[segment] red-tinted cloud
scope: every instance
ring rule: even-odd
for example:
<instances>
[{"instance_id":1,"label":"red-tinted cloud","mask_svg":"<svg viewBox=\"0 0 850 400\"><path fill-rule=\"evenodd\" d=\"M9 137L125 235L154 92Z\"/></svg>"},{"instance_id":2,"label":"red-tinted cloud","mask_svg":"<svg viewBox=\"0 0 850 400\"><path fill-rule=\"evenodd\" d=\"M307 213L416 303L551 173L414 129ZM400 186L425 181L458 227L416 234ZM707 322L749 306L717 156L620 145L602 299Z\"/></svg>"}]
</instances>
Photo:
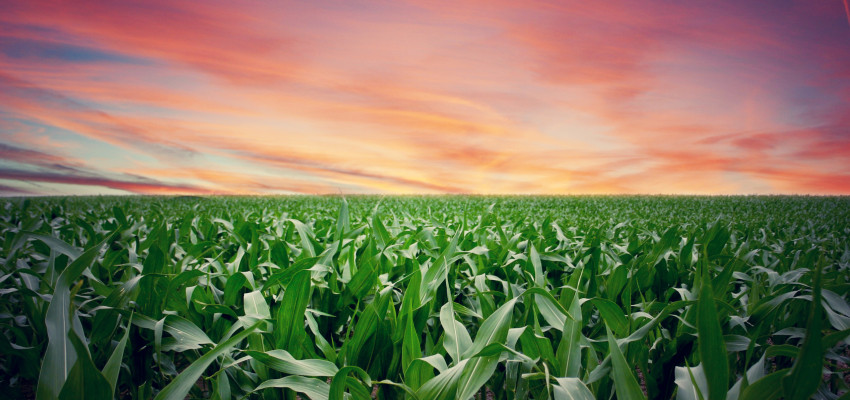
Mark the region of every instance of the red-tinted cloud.
<instances>
[{"instance_id":1,"label":"red-tinted cloud","mask_svg":"<svg viewBox=\"0 0 850 400\"><path fill-rule=\"evenodd\" d=\"M254 3L244 10L226 2L197 2L143 1L112 2L91 0L75 1L42 1L36 0L10 5L2 17L4 24L35 26L37 29L19 29L16 36L20 38L85 44L126 56L148 58L156 62L172 62L192 67L233 82L273 82L288 78L294 70L286 62L298 58L290 38L275 28L284 26L262 17L267 10L251 7L259 4ZM273 32L263 31L262 28L272 28Z\"/></svg>"},{"instance_id":2,"label":"red-tinted cloud","mask_svg":"<svg viewBox=\"0 0 850 400\"><path fill-rule=\"evenodd\" d=\"M7 185L0 184L0 196L25 196L38 195L39 193L24 189Z\"/></svg>"},{"instance_id":3,"label":"red-tinted cloud","mask_svg":"<svg viewBox=\"0 0 850 400\"><path fill-rule=\"evenodd\" d=\"M139 180L121 179L115 179L93 176L87 176L76 174L65 174L50 172L37 172L0 168L0 179L24 181L43 182L87 186L92 186L116 189L139 194L214 194L210 190L189 185L176 185L163 183L148 179Z\"/></svg>"},{"instance_id":4,"label":"red-tinted cloud","mask_svg":"<svg viewBox=\"0 0 850 400\"><path fill-rule=\"evenodd\" d=\"M73 170L74 168L69 165L77 164L74 160L70 160L64 157L33 150L0 143L0 159L21 163L37 165L59 169Z\"/></svg>"}]
</instances>

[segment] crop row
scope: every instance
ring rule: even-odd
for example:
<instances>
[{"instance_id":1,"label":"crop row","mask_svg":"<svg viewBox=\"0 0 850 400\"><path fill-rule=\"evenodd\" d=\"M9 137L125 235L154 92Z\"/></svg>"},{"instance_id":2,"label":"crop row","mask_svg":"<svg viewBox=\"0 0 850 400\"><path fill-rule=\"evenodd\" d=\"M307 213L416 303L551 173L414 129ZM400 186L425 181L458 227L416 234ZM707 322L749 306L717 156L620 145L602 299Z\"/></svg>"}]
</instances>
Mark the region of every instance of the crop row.
<instances>
[{"instance_id":1,"label":"crop row","mask_svg":"<svg viewBox=\"0 0 850 400\"><path fill-rule=\"evenodd\" d=\"M847 394L850 322L850 199L839 197L349 197L257 197L132 197L9 199L0 204L0 387L18 396L40 398L146 398L378 399L620 399L643 398L716 399L834 399Z\"/></svg>"}]
</instances>

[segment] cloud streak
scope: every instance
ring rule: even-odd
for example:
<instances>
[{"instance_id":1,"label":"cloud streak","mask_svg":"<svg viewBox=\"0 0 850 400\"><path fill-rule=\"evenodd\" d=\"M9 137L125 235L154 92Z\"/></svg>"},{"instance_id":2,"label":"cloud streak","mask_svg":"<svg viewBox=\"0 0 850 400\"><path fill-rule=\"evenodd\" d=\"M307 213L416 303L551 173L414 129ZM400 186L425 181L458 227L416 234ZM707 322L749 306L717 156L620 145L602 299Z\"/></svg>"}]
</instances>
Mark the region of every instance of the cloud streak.
<instances>
[{"instance_id":1,"label":"cloud streak","mask_svg":"<svg viewBox=\"0 0 850 400\"><path fill-rule=\"evenodd\" d=\"M214 192L210 190L189 185L180 185L168 184L148 179L114 179L96 176L89 176L73 173L69 174L65 173L28 171L14 169L0 168L0 179L28 182L42 182L84 186L91 186L122 190L127 192L139 194L213 194Z\"/></svg>"},{"instance_id":2,"label":"cloud streak","mask_svg":"<svg viewBox=\"0 0 850 400\"><path fill-rule=\"evenodd\" d=\"M848 26L850 26L850 5L848 5L848 0L843 0L846 17L847 15Z\"/></svg>"}]
</instances>

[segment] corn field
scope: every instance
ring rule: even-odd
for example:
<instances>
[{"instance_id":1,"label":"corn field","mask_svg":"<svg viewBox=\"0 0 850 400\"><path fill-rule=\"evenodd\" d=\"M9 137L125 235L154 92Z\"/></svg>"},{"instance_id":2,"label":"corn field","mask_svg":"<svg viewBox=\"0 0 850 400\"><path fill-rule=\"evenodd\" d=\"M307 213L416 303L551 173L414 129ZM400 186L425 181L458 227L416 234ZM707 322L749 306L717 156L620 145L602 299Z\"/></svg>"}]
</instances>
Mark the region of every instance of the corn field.
<instances>
[{"instance_id":1,"label":"corn field","mask_svg":"<svg viewBox=\"0 0 850 400\"><path fill-rule=\"evenodd\" d=\"M0 199L0 391L13 398L62 399L405 399L760 399L848 399L850 326L850 197L746 197L614 196L605 197L359 196L293 196L289 197L77 197Z\"/></svg>"}]
</instances>

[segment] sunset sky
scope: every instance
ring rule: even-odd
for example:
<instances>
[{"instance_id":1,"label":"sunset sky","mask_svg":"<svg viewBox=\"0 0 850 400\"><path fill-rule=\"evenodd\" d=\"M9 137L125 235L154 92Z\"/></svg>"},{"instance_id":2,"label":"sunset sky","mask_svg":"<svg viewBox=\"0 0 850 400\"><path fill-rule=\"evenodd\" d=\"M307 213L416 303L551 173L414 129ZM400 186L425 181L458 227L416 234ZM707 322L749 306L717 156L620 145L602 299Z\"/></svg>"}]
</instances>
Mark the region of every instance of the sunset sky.
<instances>
[{"instance_id":1,"label":"sunset sky","mask_svg":"<svg viewBox=\"0 0 850 400\"><path fill-rule=\"evenodd\" d=\"M850 194L850 11L842 0L703 1L172 1L65 1L0 1L0 194L8 196L82 194L467 193L591 194L606 193L715 194L785 193Z\"/></svg>"}]
</instances>

